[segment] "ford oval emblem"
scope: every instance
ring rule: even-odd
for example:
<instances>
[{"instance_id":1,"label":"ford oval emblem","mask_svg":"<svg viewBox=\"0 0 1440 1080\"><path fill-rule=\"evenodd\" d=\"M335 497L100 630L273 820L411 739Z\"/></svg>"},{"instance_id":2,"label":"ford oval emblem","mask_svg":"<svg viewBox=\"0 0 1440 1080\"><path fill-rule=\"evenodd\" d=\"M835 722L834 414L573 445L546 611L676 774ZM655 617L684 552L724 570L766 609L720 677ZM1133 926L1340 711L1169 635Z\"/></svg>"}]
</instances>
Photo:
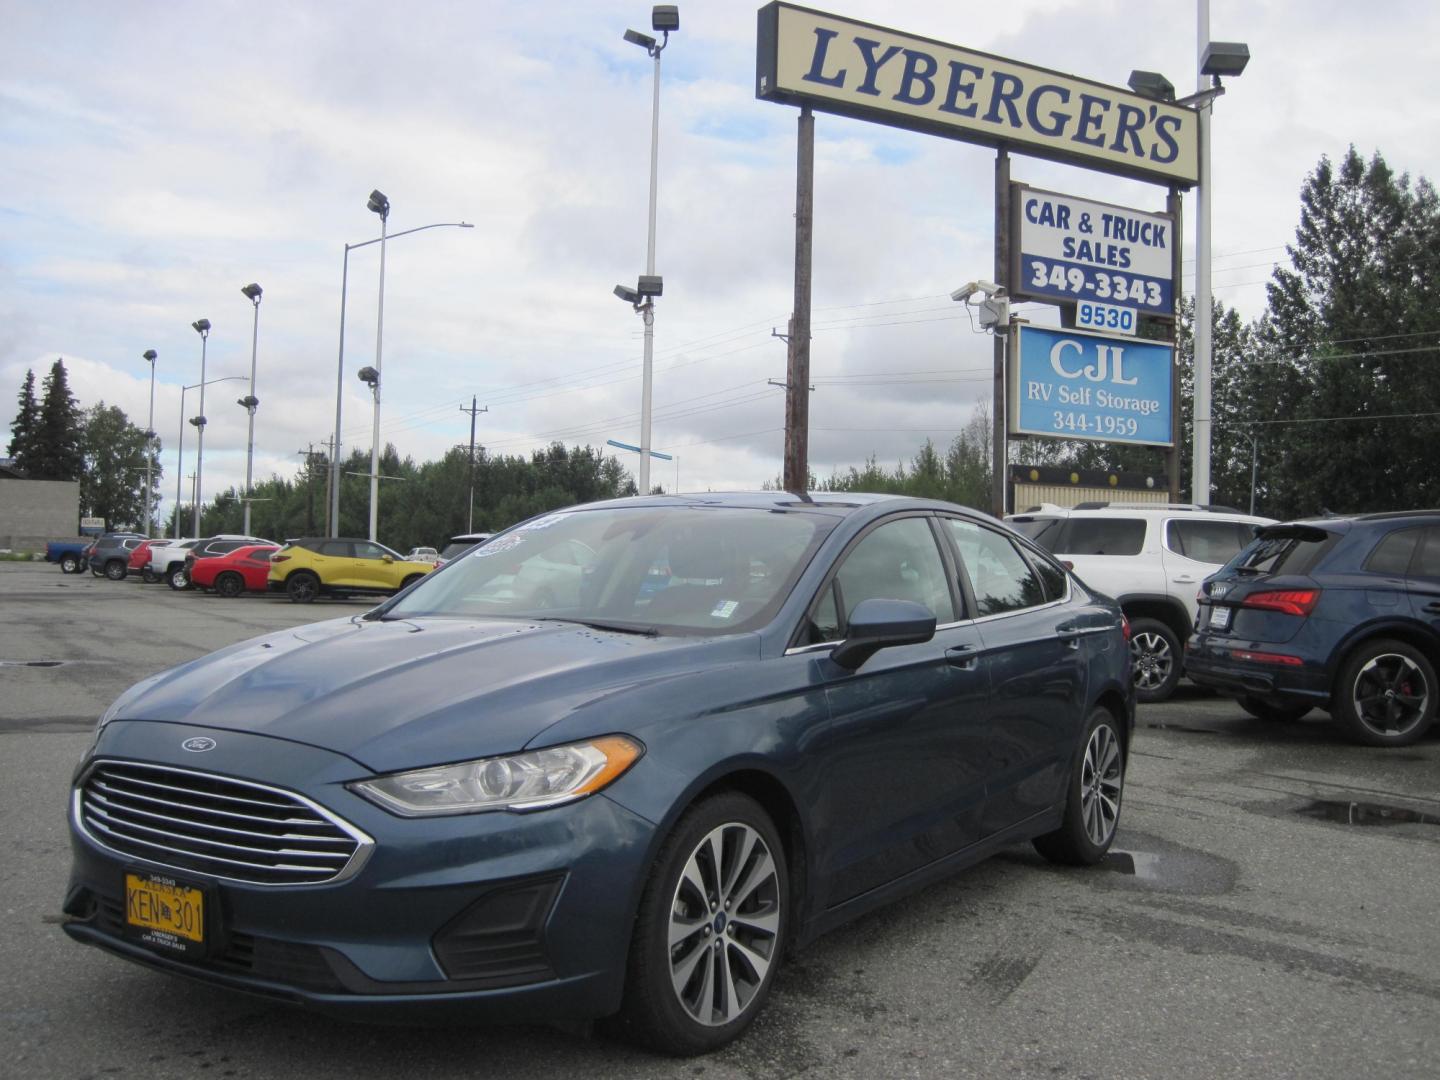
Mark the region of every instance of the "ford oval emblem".
<instances>
[{"instance_id":1,"label":"ford oval emblem","mask_svg":"<svg viewBox=\"0 0 1440 1080\"><path fill-rule=\"evenodd\" d=\"M182 742L182 749L191 752L199 753L213 750L217 745L216 741L211 738L202 736L189 738Z\"/></svg>"}]
</instances>

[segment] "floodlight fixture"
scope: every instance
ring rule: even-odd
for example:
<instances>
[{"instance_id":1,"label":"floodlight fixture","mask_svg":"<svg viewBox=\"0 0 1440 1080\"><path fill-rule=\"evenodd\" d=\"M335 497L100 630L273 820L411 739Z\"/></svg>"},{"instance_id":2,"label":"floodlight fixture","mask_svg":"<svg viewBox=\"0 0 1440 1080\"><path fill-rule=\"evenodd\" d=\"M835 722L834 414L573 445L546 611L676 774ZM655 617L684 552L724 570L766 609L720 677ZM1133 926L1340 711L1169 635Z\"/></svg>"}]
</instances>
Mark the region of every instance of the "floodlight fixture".
<instances>
[{"instance_id":1,"label":"floodlight fixture","mask_svg":"<svg viewBox=\"0 0 1440 1080\"><path fill-rule=\"evenodd\" d=\"M157 351L153 349L147 349L142 355L143 358L153 364L158 357Z\"/></svg>"},{"instance_id":2,"label":"floodlight fixture","mask_svg":"<svg viewBox=\"0 0 1440 1080\"><path fill-rule=\"evenodd\" d=\"M211 329L211 324L208 319L202 318L192 323L192 328L201 334L202 338L207 336Z\"/></svg>"},{"instance_id":3,"label":"floodlight fixture","mask_svg":"<svg viewBox=\"0 0 1440 1080\"><path fill-rule=\"evenodd\" d=\"M1201 59L1201 74L1211 76L1217 80L1221 77L1233 77L1242 74L1251 58L1247 44L1236 42L1210 42L1206 47Z\"/></svg>"},{"instance_id":4,"label":"floodlight fixture","mask_svg":"<svg viewBox=\"0 0 1440 1080\"><path fill-rule=\"evenodd\" d=\"M258 399L253 395L248 395L237 400L237 404L251 411L258 406Z\"/></svg>"},{"instance_id":5,"label":"floodlight fixture","mask_svg":"<svg viewBox=\"0 0 1440 1080\"><path fill-rule=\"evenodd\" d=\"M656 39L637 31L627 29L623 36L625 41L639 46L649 51L653 50L657 44Z\"/></svg>"},{"instance_id":6,"label":"floodlight fixture","mask_svg":"<svg viewBox=\"0 0 1440 1080\"><path fill-rule=\"evenodd\" d=\"M663 295L663 277L659 275L639 275L636 291L643 297L651 297Z\"/></svg>"},{"instance_id":7,"label":"floodlight fixture","mask_svg":"<svg viewBox=\"0 0 1440 1080\"><path fill-rule=\"evenodd\" d=\"M258 305L264 290L258 283L251 283L242 287L241 292L254 303Z\"/></svg>"},{"instance_id":8,"label":"floodlight fixture","mask_svg":"<svg viewBox=\"0 0 1440 1080\"><path fill-rule=\"evenodd\" d=\"M615 296L630 304L639 306L642 302L642 297L640 292L625 285L616 285L613 291Z\"/></svg>"},{"instance_id":9,"label":"floodlight fixture","mask_svg":"<svg viewBox=\"0 0 1440 1080\"><path fill-rule=\"evenodd\" d=\"M390 209L389 199L377 189L372 191L367 202L367 209L378 214L383 220L387 220Z\"/></svg>"},{"instance_id":10,"label":"floodlight fixture","mask_svg":"<svg viewBox=\"0 0 1440 1080\"><path fill-rule=\"evenodd\" d=\"M357 376L360 380L373 388L379 383L380 375L376 368L367 366L360 369Z\"/></svg>"},{"instance_id":11,"label":"floodlight fixture","mask_svg":"<svg viewBox=\"0 0 1440 1080\"><path fill-rule=\"evenodd\" d=\"M203 415L190 418L189 423L195 427L203 429L207 425L207 420Z\"/></svg>"},{"instance_id":12,"label":"floodlight fixture","mask_svg":"<svg viewBox=\"0 0 1440 1080\"><path fill-rule=\"evenodd\" d=\"M1175 101L1175 87L1164 75L1157 72L1140 70L1132 70L1127 83L1130 89L1138 95L1158 101L1171 102Z\"/></svg>"},{"instance_id":13,"label":"floodlight fixture","mask_svg":"<svg viewBox=\"0 0 1440 1080\"><path fill-rule=\"evenodd\" d=\"M658 32L668 33L678 31L679 27L678 7L674 5L655 5L652 11L652 29Z\"/></svg>"}]
</instances>

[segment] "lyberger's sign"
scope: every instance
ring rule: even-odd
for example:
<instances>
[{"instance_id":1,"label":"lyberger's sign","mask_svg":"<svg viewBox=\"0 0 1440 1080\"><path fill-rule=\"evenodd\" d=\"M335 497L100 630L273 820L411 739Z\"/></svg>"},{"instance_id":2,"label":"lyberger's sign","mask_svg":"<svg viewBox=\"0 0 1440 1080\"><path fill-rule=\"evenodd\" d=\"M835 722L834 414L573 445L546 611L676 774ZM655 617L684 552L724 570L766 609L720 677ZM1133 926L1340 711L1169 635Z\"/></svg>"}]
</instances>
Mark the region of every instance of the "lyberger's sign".
<instances>
[{"instance_id":1,"label":"lyberger's sign","mask_svg":"<svg viewBox=\"0 0 1440 1080\"><path fill-rule=\"evenodd\" d=\"M761 8L758 15L757 97L988 145L1010 147L1017 151L1147 180L1189 186L1198 181L1198 121L1193 109L1154 101L1120 89L776 1Z\"/></svg>"}]
</instances>

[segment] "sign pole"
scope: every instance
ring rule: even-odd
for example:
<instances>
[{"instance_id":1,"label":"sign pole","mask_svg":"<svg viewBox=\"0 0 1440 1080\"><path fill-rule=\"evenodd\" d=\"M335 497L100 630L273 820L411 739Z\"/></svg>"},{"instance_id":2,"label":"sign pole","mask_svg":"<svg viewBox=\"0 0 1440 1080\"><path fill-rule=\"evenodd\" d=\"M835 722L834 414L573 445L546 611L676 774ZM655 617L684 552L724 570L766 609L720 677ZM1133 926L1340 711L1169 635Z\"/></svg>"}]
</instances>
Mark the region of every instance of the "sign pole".
<instances>
[{"instance_id":1,"label":"sign pole","mask_svg":"<svg viewBox=\"0 0 1440 1080\"><path fill-rule=\"evenodd\" d=\"M1008 410L1005 392L1005 372L1006 334L997 329L993 336L993 389L992 490L992 512L998 517L1003 517L1006 509L1006 477L1008 461L1006 430ZM1010 236L1010 162L1008 152L1001 147L997 150L995 166L995 240L994 281L1009 286Z\"/></svg>"},{"instance_id":2,"label":"sign pole","mask_svg":"<svg viewBox=\"0 0 1440 1080\"><path fill-rule=\"evenodd\" d=\"M787 372L783 485L789 492L804 493L808 486L808 405L810 354L814 169L814 118L810 105L803 105L798 121L795 265L794 270L794 304L787 345Z\"/></svg>"},{"instance_id":3,"label":"sign pole","mask_svg":"<svg viewBox=\"0 0 1440 1080\"><path fill-rule=\"evenodd\" d=\"M1169 490L1169 501L1177 504L1180 500L1180 464L1182 451L1180 446L1181 418L1179 375L1178 371L1180 318L1178 309L1179 299L1182 295L1183 202L1178 187L1172 185L1167 198L1167 213L1173 216L1172 275L1172 294L1177 309L1170 329L1171 339L1175 346L1175 361L1178 367L1172 378L1172 397L1171 404L1173 443L1165 452L1165 459Z\"/></svg>"}]
</instances>

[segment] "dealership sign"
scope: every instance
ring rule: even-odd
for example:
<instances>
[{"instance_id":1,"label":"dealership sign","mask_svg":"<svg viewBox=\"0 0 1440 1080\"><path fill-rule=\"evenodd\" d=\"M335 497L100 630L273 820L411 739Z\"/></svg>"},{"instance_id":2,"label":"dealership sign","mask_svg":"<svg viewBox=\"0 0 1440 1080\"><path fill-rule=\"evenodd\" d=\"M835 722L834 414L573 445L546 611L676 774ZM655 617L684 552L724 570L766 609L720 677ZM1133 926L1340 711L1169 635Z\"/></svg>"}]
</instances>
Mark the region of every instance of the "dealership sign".
<instances>
[{"instance_id":1,"label":"dealership sign","mask_svg":"<svg viewBox=\"0 0 1440 1080\"><path fill-rule=\"evenodd\" d=\"M1016 151L1154 182L1190 186L1198 181L1198 121L1195 109L1157 101L1124 90L977 52L777 1L758 10L757 97Z\"/></svg>"},{"instance_id":2,"label":"dealership sign","mask_svg":"<svg viewBox=\"0 0 1440 1080\"><path fill-rule=\"evenodd\" d=\"M1103 307L1117 306L1168 317L1174 314L1173 278L1176 237L1174 217L1070 197L1015 184L1011 187L1016 258L1012 271L1012 297L1084 304L1092 317L1101 305L1101 322L1080 320L1098 328L1134 333L1134 325L1120 326L1120 318L1103 311Z\"/></svg>"},{"instance_id":3,"label":"dealership sign","mask_svg":"<svg viewBox=\"0 0 1440 1080\"><path fill-rule=\"evenodd\" d=\"M1021 325L1017 329L1018 343L1009 375L1010 429L1013 434L1170 446L1174 443L1171 406L1174 375L1173 346L1162 342Z\"/></svg>"}]
</instances>

